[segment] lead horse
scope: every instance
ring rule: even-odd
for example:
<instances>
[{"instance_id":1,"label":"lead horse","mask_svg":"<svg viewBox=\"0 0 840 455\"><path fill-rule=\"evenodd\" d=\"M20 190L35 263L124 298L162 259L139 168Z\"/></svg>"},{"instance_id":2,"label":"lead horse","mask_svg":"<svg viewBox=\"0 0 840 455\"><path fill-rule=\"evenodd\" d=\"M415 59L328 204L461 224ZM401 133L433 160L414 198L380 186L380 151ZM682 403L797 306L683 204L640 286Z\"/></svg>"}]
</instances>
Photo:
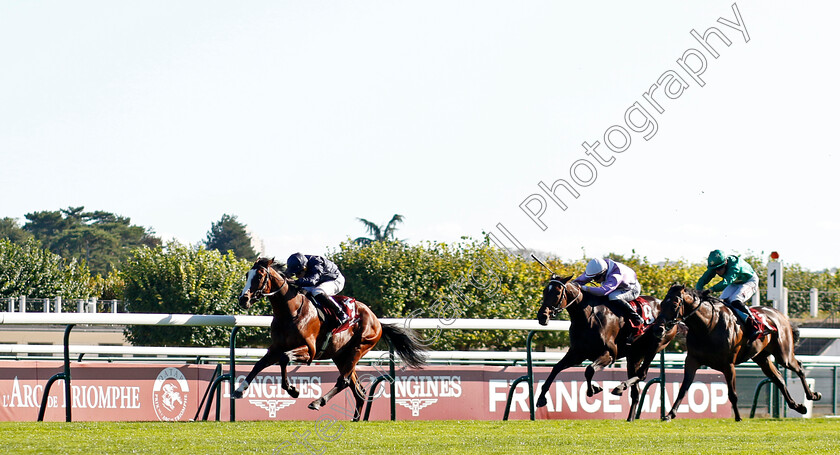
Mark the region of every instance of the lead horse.
<instances>
[{"instance_id":1,"label":"lead horse","mask_svg":"<svg viewBox=\"0 0 840 455\"><path fill-rule=\"evenodd\" d=\"M333 335L330 326L322 321L314 304L282 273L279 265L269 258L259 258L247 274L245 286L239 297L239 305L246 309L254 302L265 296L272 305L271 343L266 354L256 363L250 373L233 394L234 398L240 398L258 373L270 365L279 364L281 368L281 386L293 399L299 396L298 390L289 383L286 370L290 360L310 364L313 360L332 359L339 371L339 377L334 387L323 396L311 402L308 408L316 410L323 406L335 395L347 387L352 387L356 403L354 421L359 420L365 397L365 391L356 374L356 364L384 336L391 342L396 352L406 365L413 368L420 368L425 362L425 347L421 345L412 331L392 324L382 324L369 308L362 302L351 300L359 319L347 329Z\"/></svg>"},{"instance_id":2,"label":"lead horse","mask_svg":"<svg viewBox=\"0 0 840 455\"><path fill-rule=\"evenodd\" d=\"M553 314L565 309L569 315L571 325L569 330L570 346L566 354L554 367L543 385L536 406L541 407L547 404L546 396L557 374L563 370L578 365L587 359L593 363L584 370L587 383L587 396L592 397L603 389L592 381L594 374L622 357L627 357L627 369L628 379L612 390L614 395L621 395L627 388L631 388L631 404L627 421L633 421L639 400L639 382L645 379L654 355L665 348L676 335L677 326L664 331L657 316L659 312L659 301L652 297L646 297L657 320L653 323L657 330L648 330L629 346L623 342L632 328L619 316L613 313L606 298L584 293L579 284L572 281L570 276L563 278L553 273L543 293L542 305L538 313L538 322L544 326ZM661 338L653 333L663 331Z\"/></svg>"},{"instance_id":3,"label":"lead horse","mask_svg":"<svg viewBox=\"0 0 840 455\"><path fill-rule=\"evenodd\" d=\"M694 379L697 369L704 365L723 373L728 387L728 395L736 421L740 421L741 417L737 405L737 396L735 388L735 365L752 359L781 391L789 407L800 413L806 413L806 407L793 400L778 370L770 360L771 353L776 362L795 373L800 378L808 400L821 400L821 394L811 390L806 382L801 364L794 356L794 346L798 338L798 330L780 311L767 307L757 307L758 317L764 318L775 330L765 336L749 341L732 311L719 300L700 293L693 288L677 285L670 288L661 306L665 327L681 322L688 327L686 343L687 353L684 369L684 378L677 397L665 420L675 419L676 412Z\"/></svg>"}]
</instances>

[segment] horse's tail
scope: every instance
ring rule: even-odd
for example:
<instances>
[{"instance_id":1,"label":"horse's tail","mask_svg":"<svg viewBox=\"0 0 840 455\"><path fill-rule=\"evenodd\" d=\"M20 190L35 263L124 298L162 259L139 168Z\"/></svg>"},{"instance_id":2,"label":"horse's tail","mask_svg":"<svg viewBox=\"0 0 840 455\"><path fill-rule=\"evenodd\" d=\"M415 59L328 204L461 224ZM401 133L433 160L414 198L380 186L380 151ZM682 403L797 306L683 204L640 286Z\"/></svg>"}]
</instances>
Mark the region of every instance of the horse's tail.
<instances>
[{"instance_id":1,"label":"horse's tail","mask_svg":"<svg viewBox=\"0 0 840 455\"><path fill-rule=\"evenodd\" d=\"M413 368L420 368L425 364L426 360L425 351L427 350L424 345L420 342L414 332L409 329L400 327L395 324L382 324L383 335L390 341L395 351L405 364Z\"/></svg>"}]
</instances>

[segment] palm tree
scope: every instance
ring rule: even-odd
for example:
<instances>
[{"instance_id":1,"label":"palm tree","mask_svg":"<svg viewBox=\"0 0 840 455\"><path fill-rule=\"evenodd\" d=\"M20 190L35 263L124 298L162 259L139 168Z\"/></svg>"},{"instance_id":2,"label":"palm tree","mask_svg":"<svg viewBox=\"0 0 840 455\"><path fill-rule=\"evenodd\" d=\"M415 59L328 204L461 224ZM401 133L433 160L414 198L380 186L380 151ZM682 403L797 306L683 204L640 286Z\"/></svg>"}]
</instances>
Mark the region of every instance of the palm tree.
<instances>
[{"instance_id":1,"label":"palm tree","mask_svg":"<svg viewBox=\"0 0 840 455\"><path fill-rule=\"evenodd\" d=\"M396 225L403 222L404 219L403 215L395 214L387 224L381 226L363 218L357 218L360 222L364 224L368 233L373 238L363 237L356 238L353 242L362 245L368 245L374 242L383 241L392 241L397 240L394 236L395 231L397 230Z\"/></svg>"}]
</instances>

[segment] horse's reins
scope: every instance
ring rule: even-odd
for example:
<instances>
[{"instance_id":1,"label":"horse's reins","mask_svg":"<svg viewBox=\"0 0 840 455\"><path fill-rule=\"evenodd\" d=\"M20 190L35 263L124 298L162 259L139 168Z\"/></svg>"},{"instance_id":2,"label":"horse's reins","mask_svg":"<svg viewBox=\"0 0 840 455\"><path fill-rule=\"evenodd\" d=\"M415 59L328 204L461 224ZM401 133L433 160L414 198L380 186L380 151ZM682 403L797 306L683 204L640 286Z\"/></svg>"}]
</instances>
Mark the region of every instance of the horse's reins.
<instances>
[{"instance_id":1,"label":"horse's reins","mask_svg":"<svg viewBox=\"0 0 840 455\"><path fill-rule=\"evenodd\" d=\"M700 297L699 302L688 314L684 314L666 323L668 329L669 329L678 323L682 322L686 320L693 315L699 310L703 303L702 297ZM685 307L685 299L682 299L683 303L682 302L681 306L684 310Z\"/></svg>"},{"instance_id":2,"label":"horse's reins","mask_svg":"<svg viewBox=\"0 0 840 455\"><path fill-rule=\"evenodd\" d=\"M566 295L567 290L566 288L566 284L559 280L555 279L551 279L548 284L554 283L558 285L561 289L560 298L558 298L558 305L559 307L559 302L563 300ZM580 295L574 297L571 302L567 300L566 307L572 304L577 303ZM558 312L562 310L556 307L550 307L551 313L552 311L552 316Z\"/></svg>"},{"instance_id":3,"label":"horse's reins","mask_svg":"<svg viewBox=\"0 0 840 455\"><path fill-rule=\"evenodd\" d=\"M263 297L269 297L274 295L278 293L282 290L283 284L280 285L277 290L268 293L264 293L263 290L270 280L271 271L269 267L265 267L266 275L263 279L266 283L261 283L259 290L254 293L255 300L258 300ZM284 280L284 284L288 281L285 277L280 274L277 274Z\"/></svg>"}]
</instances>

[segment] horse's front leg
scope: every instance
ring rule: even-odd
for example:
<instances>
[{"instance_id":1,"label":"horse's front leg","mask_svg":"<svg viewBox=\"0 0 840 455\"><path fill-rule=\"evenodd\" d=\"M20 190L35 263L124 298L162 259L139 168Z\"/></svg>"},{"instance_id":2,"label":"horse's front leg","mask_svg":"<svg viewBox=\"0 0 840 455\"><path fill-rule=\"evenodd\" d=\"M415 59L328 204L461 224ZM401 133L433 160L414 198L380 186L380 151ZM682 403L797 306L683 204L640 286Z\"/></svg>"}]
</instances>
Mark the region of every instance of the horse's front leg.
<instances>
[{"instance_id":1,"label":"horse's front leg","mask_svg":"<svg viewBox=\"0 0 840 455\"><path fill-rule=\"evenodd\" d=\"M593 383L592 380L594 373L601 370L614 361L613 355L609 351L605 352L586 368L585 373L585 377L587 381L587 396L591 397L599 393L603 390L597 383Z\"/></svg>"},{"instance_id":2,"label":"horse's front leg","mask_svg":"<svg viewBox=\"0 0 840 455\"><path fill-rule=\"evenodd\" d=\"M281 368L281 386L292 398L296 398L299 396L299 392L296 387L290 384L287 374L287 366L290 361L294 361L304 363L309 363L309 352L308 348L304 346L284 353L279 362L278 362Z\"/></svg>"},{"instance_id":3,"label":"horse's front leg","mask_svg":"<svg viewBox=\"0 0 840 455\"><path fill-rule=\"evenodd\" d=\"M546 406L547 402L546 396L550 389L550 388L559 372L579 364L584 360L580 354L570 349L565 356L555 365L541 388L541 392L536 403L536 407L541 407Z\"/></svg>"},{"instance_id":4,"label":"horse's front leg","mask_svg":"<svg viewBox=\"0 0 840 455\"><path fill-rule=\"evenodd\" d=\"M288 357L278 348L271 346L266 353L253 367L246 378L232 394L233 398L242 398L244 392L249 386L251 382L256 376L260 372L267 367L276 363L281 362L285 371L285 364L288 363ZM232 383L236 380L232 377L231 381Z\"/></svg>"},{"instance_id":5,"label":"horse's front leg","mask_svg":"<svg viewBox=\"0 0 840 455\"><path fill-rule=\"evenodd\" d=\"M693 356L687 356L684 367L684 377L677 397L670 411L663 420L670 421L676 417L676 412L693 381L695 377L696 373L700 366L699 362Z\"/></svg>"}]
</instances>

